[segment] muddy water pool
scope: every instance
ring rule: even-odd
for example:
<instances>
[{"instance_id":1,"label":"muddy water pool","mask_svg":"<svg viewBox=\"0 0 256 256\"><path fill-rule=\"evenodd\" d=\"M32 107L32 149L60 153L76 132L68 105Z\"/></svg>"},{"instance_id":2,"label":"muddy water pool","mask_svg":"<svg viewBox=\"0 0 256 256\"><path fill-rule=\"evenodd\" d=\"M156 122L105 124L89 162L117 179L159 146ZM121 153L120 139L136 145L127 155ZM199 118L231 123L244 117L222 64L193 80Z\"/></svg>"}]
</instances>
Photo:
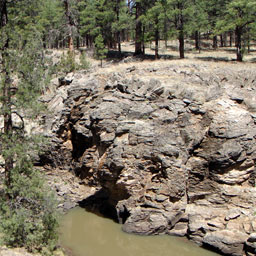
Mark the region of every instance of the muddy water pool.
<instances>
[{"instance_id":1,"label":"muddy water pool","mask_svg":"<svg viewBox=\"0 0 256 256\"><path fill-rule=\"evenodd\" d=\"M99 216L93 213L88 212L82 208L74 208L62 218L60 231L61 235L61 245L73 256L215 256L220 255L201 248L189 241L179 238L165 235L163 236L139 236L125 233L121 231L121 226L110 219Z\"/></svg>"}]
</instances>

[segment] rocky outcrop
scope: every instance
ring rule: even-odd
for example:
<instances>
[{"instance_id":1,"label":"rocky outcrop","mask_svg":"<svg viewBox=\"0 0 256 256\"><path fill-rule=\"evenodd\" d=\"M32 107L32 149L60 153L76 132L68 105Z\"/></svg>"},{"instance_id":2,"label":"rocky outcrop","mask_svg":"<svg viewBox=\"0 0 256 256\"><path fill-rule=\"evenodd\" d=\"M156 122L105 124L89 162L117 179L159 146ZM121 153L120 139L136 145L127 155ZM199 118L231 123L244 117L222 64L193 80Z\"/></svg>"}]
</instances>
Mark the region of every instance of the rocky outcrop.
<instances>
[{"instance_id":1,"label":"rocky outcrop","mask_svg":"<svg viewBox=\"0 0 256 256\"><path fill-rule=\"evenodd\" d=\"M224 67L202 64L183 64L175 65L171 62L166 62L160 67L155 64L144 65L140 68L127 66L115 72L101 72L89 75L81 73L73 74L72 84L58 87L56 95L44 96L53 115L46 119L45 132L53 140L52 149L42 157L43 161L70 170L80 178L80 185L99 187L98 193L104 195L104 200L114 211L119 222L123 224L123 231L141 234L167 234L187 237L200 244L229 255L254 255L255 251L255 234L256 230L255 207L256 192L255 187L256 132L255 97L256 81L253 69L240 67L231 64Z\"/></svg>"}]
</instances>

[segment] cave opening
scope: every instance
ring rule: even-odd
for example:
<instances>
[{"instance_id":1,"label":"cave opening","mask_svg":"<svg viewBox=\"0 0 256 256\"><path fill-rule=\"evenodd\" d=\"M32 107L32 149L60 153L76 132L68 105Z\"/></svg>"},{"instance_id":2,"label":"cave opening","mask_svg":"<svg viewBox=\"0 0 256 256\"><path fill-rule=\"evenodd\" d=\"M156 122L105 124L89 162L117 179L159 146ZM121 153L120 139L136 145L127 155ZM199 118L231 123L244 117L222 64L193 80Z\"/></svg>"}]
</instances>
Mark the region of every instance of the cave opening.
<instances>
[{"instance_id":1,"label":"cave opening","mask_svg":"<svg viewBox=\"0 0 256 256\"><path fill-rule=\"evenodd\" d=\"M107 218L112 219L114 222L119 223L119 218L114 204L112 204L111 205L108 191L104 189L101 189L98 191L93 195L79 202L79 206L87 211L101 216Z\"/></svg>"},{"instance_id":2,"label":"cave opening","mask_svg":"<svg viewBox=\"0 0 256 256\"><path fill-rule=\"evenodd\" d=\"M87 149L91 147L93 143L93 141L92 137L90 137L86 138L83 134L79 133L74 129L71 130L72 136L72 144L73 148L72 155L73 159L78 159L83 155L86 150Z\"/></svg>"}]
</instances>

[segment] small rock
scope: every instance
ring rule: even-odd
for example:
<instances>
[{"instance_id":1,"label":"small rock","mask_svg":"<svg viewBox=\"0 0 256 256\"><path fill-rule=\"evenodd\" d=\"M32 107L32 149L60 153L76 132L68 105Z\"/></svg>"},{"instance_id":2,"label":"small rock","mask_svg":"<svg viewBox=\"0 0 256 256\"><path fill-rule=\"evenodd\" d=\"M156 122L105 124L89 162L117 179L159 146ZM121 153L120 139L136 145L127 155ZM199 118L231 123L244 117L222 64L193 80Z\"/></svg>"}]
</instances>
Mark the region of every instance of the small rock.
<instances>
[{"instance_id":1,"label":"small rock","mask_svg":"<svg viewBox=\"0 0 256 256\"><path fill-rule=\"evenodd\" d=\"M187 99L183 99L183 102L188 105L192 103L191 100Z\"/></svg>"},{"instance_id":2,"label":"small rock","mask_svg":"<svg viewBox=\"0 0 256 256\"><path fill-rule=\"evenodd\" d=\"M59 86L70 85L73 81L73 77L61 77L58 79L59 85Z\"/></svg>"},{"instance_id":3,"label":"small rock","mask_svg":"<svg viewBox=\"0 0 256 256\"><path fill-rule=\"evenodd\" d=\"M251 233L247 241L249 242L253 242L252 243L256 242L256 233Z\"/></svg>"},{"instance_id":4,"label":"small rock","mask_svg":"<svg viewBox=\"0 0 256 256\"><path fill-rule=\"evenodd\" d=\"M63 205L64 210L69 210L73 208L77 205L75 202L65 202Z\"/></svg>"},{"instance_id":5,"label":"small rock","mask_svg":"<svg viewBox=\"0 0 256 256\"><path fill-rule=\"evenodd\" d=\"M130 67L126 69L128 73L129 72L132 72L136 70L136 68L137 67L133 66L131 67Z\"/></svg>"},{"instance_id":6,"label":"small rock","mask_svg":"<svg viewBox=\"0 0 256 256\"><path fill-rule=\"evenodd\" d=\"M169 231L168 230L168 235L178 236L182 237L186 235L187 234L188 224L186 223L177 223L174 227L174 228Z\"/></svg>"},{"instance_id":7,"label":"small rock","mask_svg":"<svg viewBox=\"0 0 256 256\"><path fill-rule=\"evenodd\" d=\"M228 214L225 218L226 222L227 221L238 218L241 214L240 210L236 209L231 209L233 210L230 210Z\"/></svg>"},{"instance_id":8,"label":"small rock","mask_svg":"<svg viewBox=\"0 0 256 256\"><path fill-rule=\"evenodd\" d=\"M153 90L154 95L155 94L159 96L161 96L164 92L164 87L159 87Z\"/></svg>"}]
</instances>

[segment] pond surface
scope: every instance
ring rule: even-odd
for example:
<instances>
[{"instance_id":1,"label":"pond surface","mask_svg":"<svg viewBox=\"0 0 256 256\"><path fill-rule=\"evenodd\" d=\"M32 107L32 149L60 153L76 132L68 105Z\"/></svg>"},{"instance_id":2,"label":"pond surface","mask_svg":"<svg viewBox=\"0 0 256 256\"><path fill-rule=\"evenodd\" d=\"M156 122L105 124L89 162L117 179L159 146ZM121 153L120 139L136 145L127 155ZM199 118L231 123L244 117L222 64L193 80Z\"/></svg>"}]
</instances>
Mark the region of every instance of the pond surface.
<instances>
[{"instance_id":1,"label":"pond surface","mask_svg":"<svg viewBox=\"0 0 256 256\"><path fill-rule=\"evenodd\" d=\"M110 219L99 216L93 213L88 212L81 208L75 208L63 217L61 224L61 245L75 256L153 256L217 256L218 254L205 250L188 241L180 238L169 236L141 236L133 235L122 232L121 226Z\"/></svg>"}]
</instances>

